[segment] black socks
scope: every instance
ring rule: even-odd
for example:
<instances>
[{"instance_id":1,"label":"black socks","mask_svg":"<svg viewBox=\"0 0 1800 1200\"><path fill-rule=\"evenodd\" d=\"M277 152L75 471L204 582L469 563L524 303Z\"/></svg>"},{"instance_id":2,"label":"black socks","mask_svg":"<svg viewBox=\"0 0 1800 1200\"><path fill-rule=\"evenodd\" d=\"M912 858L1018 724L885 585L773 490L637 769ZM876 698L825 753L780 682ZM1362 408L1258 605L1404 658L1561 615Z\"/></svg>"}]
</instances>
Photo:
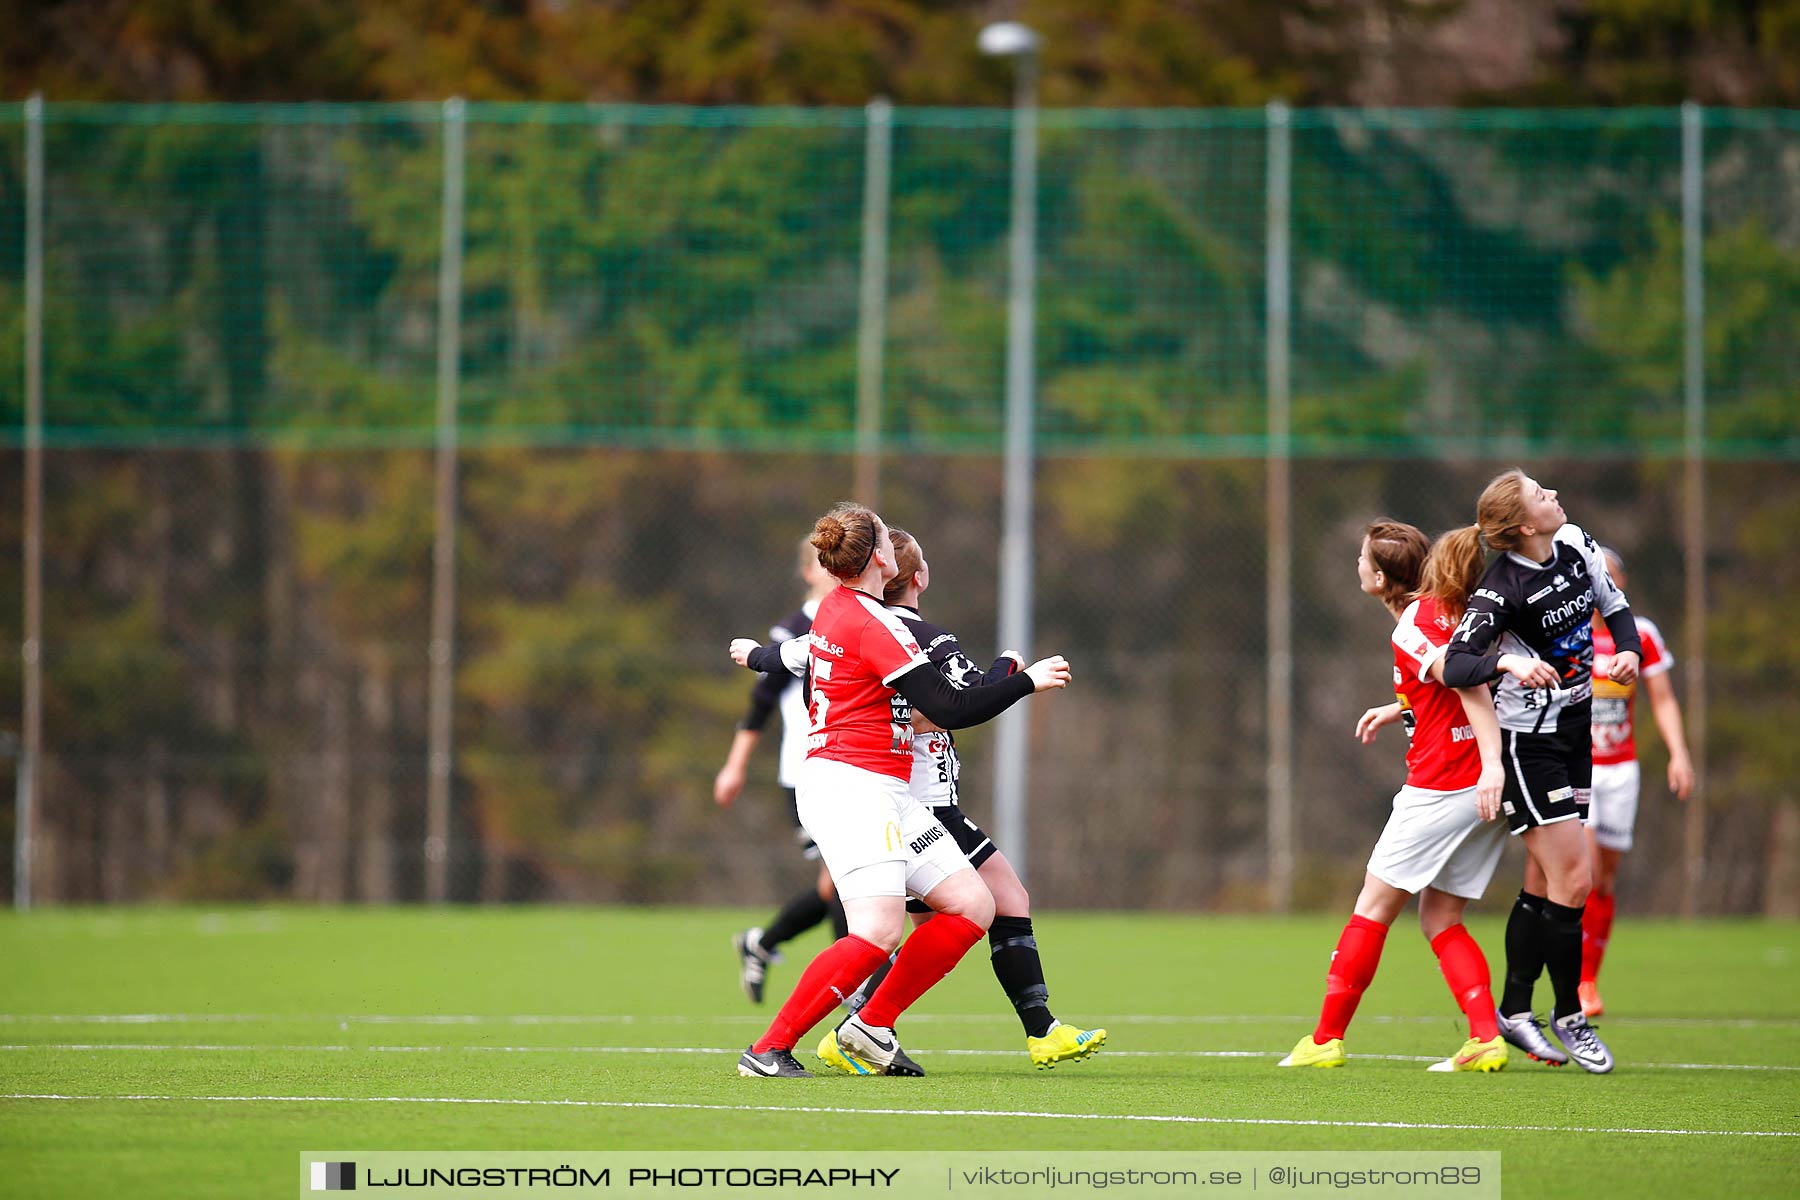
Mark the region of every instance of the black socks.
<instances>
[{"instance_id":1,"label":"black socks","mask_svg":"<svg viewBox=\"0 0 1800 1200\"><path fill-rule=\"evenodd\" d=\"M1545 954L1542 935L1542 909L1548 899L1521 890L1512 909L1505 931L1506 975L1500 1010L1504 1015L1515 1016L1531 1010L1534 985L1545 964Z\"/></svg>"},{"instance_id":2,"label":"black socks","mask_svg":"<svg viewBox=\"0 0 1800 1200\"><path fill-rule=\"evenodd\" d=\"M1048 993L1030 918L998 916L994 919L989 930L994 973L1013 1004L1029 1037L1043 1037L1056 1022L1047 1005Z\"/></svg>"},{"instance_id":3,"label":"black socks","mask_svg":"<svg viewBox=\"0 0 1800 1200\"><path fill-rule=\"evenodd\" d=\"M1583 906L1564 906L1521 890L1505 927L1506 975L1500 1011L1513 1017L1531 1010L1534 985L1539 975L1548 969L1555 996L1554 1018L1581 1012L1578 994L1581 964Z\"/></svg>"},{"instance_id":4,"label":"black socks","mask_svg":"<svg viewBox=\"0 0 1800 1200\"><path fill-rule=\"evenodd\" d=\"M1581 963L1583 906L1564 906L1546 899L1542 903L1544 961L1554 989L1555 1003L1553 1018L1563 1018L1582 1011L1578 993Z\"/></svg>"}]
</instances>

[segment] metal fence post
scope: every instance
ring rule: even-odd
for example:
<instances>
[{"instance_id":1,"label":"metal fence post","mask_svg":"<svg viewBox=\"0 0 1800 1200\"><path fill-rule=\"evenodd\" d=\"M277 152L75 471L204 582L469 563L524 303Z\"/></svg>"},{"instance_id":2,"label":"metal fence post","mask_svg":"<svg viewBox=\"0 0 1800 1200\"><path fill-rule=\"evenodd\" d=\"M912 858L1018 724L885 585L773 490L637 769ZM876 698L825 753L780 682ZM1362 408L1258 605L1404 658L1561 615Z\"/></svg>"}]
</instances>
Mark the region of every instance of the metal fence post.
<instances>
[{"instance_id":1,"label":"metal fence post","mask_svg":"<svg viewBox=\"0 0 1800 1200\"><path fill-rule=\"evenodd\" d=\"M1681 109L1684 333L1684 589L1686 720L1695 780L1685 816L1684 836L1686 852L1682 913L1691 918L1699 912L1706 865L1706 625L1707 619L1706 568L1707 553L1705 472L1704 211L1703 108L1690 100Z\"/></svg>"},{"instance_id":2,"label":"metal fence post","mask_svg":"<svg viewBox=\"0 0 1800 1200\"><path fill-rule=\"evenodd\" d=\"M1037 107L1037 57L1035 52L1019 55L1015 65L1015 106L1013 111L1012 174L1003 509L999 583L999 649L1015 650L1030 657L1033 614L1034 328L1038 130ZM1026 706L1015 706L996 721L995 833L1020 877L1026 877L1028 860L1027 811L1029 716Z\"/></svg>"},{"instance_id":3,"label":"metal fence post","mask_svg":"<svg viewBox=\"0 0 1800 1200\"><path fill-rule=\"evenodd\" d=\"M1268 624L1266 713L1268 730L1266 771L1269 902L1274 911L1287 911L1293 902L1294 842L1292 659L1292 560L1290 434L1290 209L1291 133L1289 109L1281 101L1267 105L1266 371L1267 403L1266 493L1267 497L1266 560L1266 607Z\"/></svg>"},{"instance_id":4,"label":"metal fence post","mask_svg":"<svg viewBox=\"0 0 1800 1200\"><path fill-rule=\"evenodd\" d=\"M34 842L38 795L38 772L42 738L42 567L44 406L42 356L43 318L44 166L42 95L34 93L27 101L23 113L26 130L24 264L24 311L25 466L23 530L24 624L22 641L23 699L21 740L16 781L14 869L14 903L16 910L30 909L33 899Z\"/></svg>"},{"instance_id":5,"label":"metal fence post","mask_svg":"<svg viewBox=\"0 0 1800 1200\"><path fill-rule=\"evenodd\" d=\"M442 902L448 897L450 818L454 760L453 731L458 465L458 392L460 357L460 301L464 231L465 103L454 97L443 104L443 178L438 309L435 516L431 624L427 823L425 846L425 888L427 901Z\"/></svg>"},{"instance_id":6,"label":"metal fence post","mask_svg":"<svg viewBox=\"0 0 1800 1200\"><path fill-rule=\"evenodd\" d=\"M880 456L888 253L889 205L891 185L892 104L879 96L866 105L865 165L859 306L855 485L853 494L861 503L880 508Z\"/></svg>"}]
</instances>

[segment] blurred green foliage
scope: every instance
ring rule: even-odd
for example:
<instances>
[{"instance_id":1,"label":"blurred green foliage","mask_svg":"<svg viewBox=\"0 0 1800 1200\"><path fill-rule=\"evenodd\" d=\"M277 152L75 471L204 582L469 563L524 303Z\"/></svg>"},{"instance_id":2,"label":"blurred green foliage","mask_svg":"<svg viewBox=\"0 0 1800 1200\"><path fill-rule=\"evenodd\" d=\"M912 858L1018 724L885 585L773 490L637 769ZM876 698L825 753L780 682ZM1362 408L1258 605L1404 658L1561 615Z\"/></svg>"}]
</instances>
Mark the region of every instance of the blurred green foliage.
<instances>
[{"instance_id":1,"label":"blurred green foliage","mask_svg":"<svg viewBox=\"0 0 1800 1200\"><path fill-rule=\"evenodd\" d=\"M54 895L418 896L437 362L442 116L437 106L142 108L49 107L45 357L50 461L46 634ZM744 694L717 647L787 611L792 542L846 484L855 394L863 111L474 105L469 111L462 306L456 711L457 895L490 899L723 897L761 886L764 856L723 867L706 781ZM1265 402L1266 135L1260 110L1045 113L1038 320L1042 628L1095 670L1094 692L1046 710L1048 810L1111 850L1157 905L1242 896L1260 825L1261 536ZM1360 522L1385 507L1432 529L1463 519L1483 472L1514 454L1568 468L1582 517L1636 558L1666 627L1677 606L1671 499L1683 420L1679 133L1674 112L1300 112L1293 131L1293 435L1298 453L1302 636L1342 697L1359 689L1346 645L1380 647L1370 614L1336 600ZM1725 841L1754 847L1775 794L1765 743L1791 715L1787 639L1761 615L1788 607L1793 465L1800 452L1800 131L1788 113L1715 113L1706 131L1707 437L1718 477L1715 794L1738 805ZM944 550L948 624L983 631L989 618L1004 334L1008 127L1005 112L897 109L883 420L895 517ZM14 432L22 419L21 135L16 105L0 117L0 415ZM1318 750L1306 810L1328 820L1348 768L1339 748ZM1046 894L1085 903L1079 858L1050 847ZM19 629L17 558L0 563L0 623ZM1096 779L1116 785L1120 834L1090 809ZM1767 632L1766 657L1733 658L1734 628ZM1755 878L1710 903L1755 907ZM16 431L3 466L19 495Z\"/></svg>"}]
</instances>

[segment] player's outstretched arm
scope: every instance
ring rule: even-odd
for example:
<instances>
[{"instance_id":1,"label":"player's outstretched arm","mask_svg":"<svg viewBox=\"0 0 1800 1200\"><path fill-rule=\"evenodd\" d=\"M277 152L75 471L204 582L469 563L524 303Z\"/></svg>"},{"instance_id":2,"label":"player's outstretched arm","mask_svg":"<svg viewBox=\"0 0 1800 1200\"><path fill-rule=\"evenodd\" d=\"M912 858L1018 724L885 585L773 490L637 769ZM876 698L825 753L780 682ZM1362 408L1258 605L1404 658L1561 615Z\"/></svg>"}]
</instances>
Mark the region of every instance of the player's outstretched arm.
<instances>
[{"instance_id":1,"label":"player's outstretched arm","mask_svg":"<svg viewBox=\"0 0 1800 1200\"><path fill-rule=\"evenodd\" d=\"M915 710L943 729L956 730L991 720L1013 704L1036 691L1066 687L1071 677L1067 662L1058 655L1034 663L1022 672L966 689L955 689L932 662L922 663L894 679L891 686L911 703Z\"/></svg>"},{"instance_id":2,"label":"player's outstretched arm","mask_svg":"<svg viewBox=\"0 0 1800 1200\"><path fill-rule=\"evenodd\" d=\"M805 673L808 653L807 644L803 639L796 638L771 646L764 646L749 638L736 638L730 643L729 652L734 662L749 669L765 673L789 672L799 677Z\"/></svg>"}]
</instances>

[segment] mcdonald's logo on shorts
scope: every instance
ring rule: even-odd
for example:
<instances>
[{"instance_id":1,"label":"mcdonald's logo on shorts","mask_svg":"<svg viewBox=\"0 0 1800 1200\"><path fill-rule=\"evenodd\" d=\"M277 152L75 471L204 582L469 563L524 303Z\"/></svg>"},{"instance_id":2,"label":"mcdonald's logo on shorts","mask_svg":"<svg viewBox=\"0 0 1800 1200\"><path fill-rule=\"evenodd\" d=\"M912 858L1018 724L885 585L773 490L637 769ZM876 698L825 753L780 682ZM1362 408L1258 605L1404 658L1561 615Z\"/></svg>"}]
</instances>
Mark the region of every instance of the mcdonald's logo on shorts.
<instances>
[{"instance_id":1,"label":"mcdonald's logo on shorts","mask_svg":"<svg viewBox=\"0 0 1800 1200\"><path fill-rule=\"evenodd\" d=\"M885 849L890 850L899 849L903 842L900 828L896 822L888 822L884 831Z\"/></svg>"}]
</instances>

